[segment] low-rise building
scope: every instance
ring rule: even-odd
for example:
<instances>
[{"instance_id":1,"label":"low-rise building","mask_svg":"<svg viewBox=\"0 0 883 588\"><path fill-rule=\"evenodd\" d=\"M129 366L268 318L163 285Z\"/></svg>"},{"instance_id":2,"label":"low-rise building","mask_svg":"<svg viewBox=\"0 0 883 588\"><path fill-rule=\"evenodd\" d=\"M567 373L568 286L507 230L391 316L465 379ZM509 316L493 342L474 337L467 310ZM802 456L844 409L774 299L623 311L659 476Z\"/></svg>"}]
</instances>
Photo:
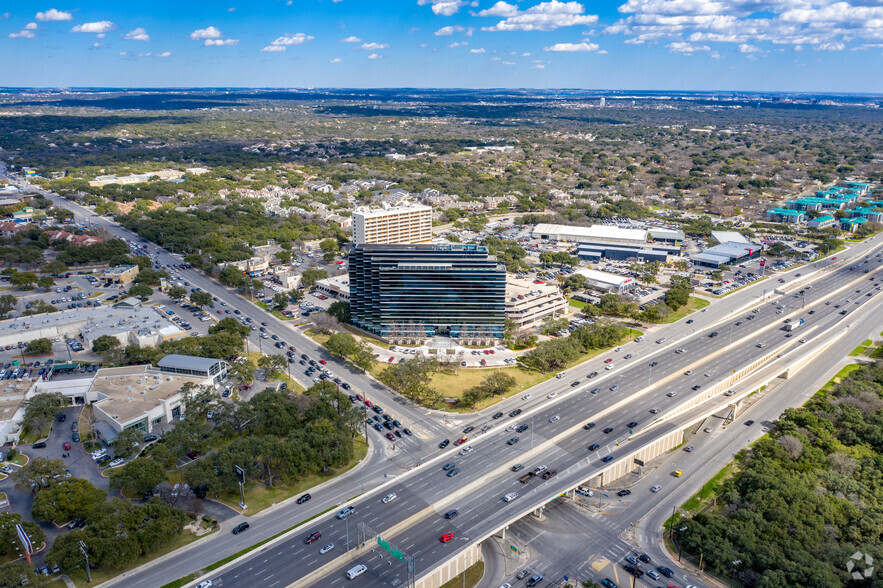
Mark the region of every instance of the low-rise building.
<instances>
[{"instance_id":1,"label":"low-rise building","mask_svg":"<svg viewBox=\"0 0 883 588\"><path fill-rule=\"evenodd\" d=\"M600 292L622 294L634 289L638 284L634 278L591 269L579 269L576 273L585 276L589 288Z\"/></svg>"},{"instance_id":2,"label":"low-rise building","mask_svg":"<svg viewBox=\"0 0 883 588\"><path fill-rule=\"evenodd\" d=\"M821 229L833 227L837 227L837 220L834 216L826 215L809 220L807 226Z\"/></svg>"},{"instance_id":3,"label":"low-rise building","mask_svg":"<svg viewBox=\"0 0 883 588\"><path fill-rule=\"evenodd\" d=\"M107 285L114 284L122 286L125 286L129 284L138 276L140 269L138 265L120 265L109 269L104 272L101 277Z\"/></svg>"},{"instance_id":4,"label":"low-rise building","mask_svg":"<svg viewBox=\"0 0 883 588\"><path fill-rule=\"evenodd\" d=\"M536 284L528 280L522 280L507 276L506 287L506 301L505 306L506 318L514 322L518 331L523 331L538 327L546 318L558 318L568 312L568 304L559 286L551 284Z\"/></svg>"},{"instance_id":5,"label":"low-rise building","mask_svg":"<svg viewBox=\"0 0 883 588\"><path fill-rule=\"evenodd\" d=\"M318 280L315 285L315 289L321 292L332 296L340 300L349 301L350 296L349 279L349 275L342 275Z\"/></svg>"},{"instance_id":6,"label":"low-rise building","mask_svg":"<svg viewBox=\"0 0 883 588\"><path fill-rule=\"evenodd\" d=\"M854 232L860 228L864 224L869 221L866 217L860 216L859 217L845 218L841 219L840 224L840 229L847 232Z\"/></svg>"},{"instance_id":7,"label":"low-rise building","mask_svg":"<svg viewBox=\"0 0 883 588\"><path fill-rule=\"evenodd\" d=\"M777 208L773 209L767 210L766 214L767 220L774 222L791 223L800 223L804 221L806 217L805 212L798 210Z\"/></svg>"},{"instance_id":8,"label":"low-rise building","mask_svg":"<svg viewBox=\"0 0 883 588\"><path fill-rule=\"evenodd\" d=\"M226 361L218 359L188 356L175 354L171 354L164 357L156 364L162 372L166 373L199 377L204 379L211 380L211 383L216 384L226 378L229 369L229 365Z\"/></svg>"}]
</instances>

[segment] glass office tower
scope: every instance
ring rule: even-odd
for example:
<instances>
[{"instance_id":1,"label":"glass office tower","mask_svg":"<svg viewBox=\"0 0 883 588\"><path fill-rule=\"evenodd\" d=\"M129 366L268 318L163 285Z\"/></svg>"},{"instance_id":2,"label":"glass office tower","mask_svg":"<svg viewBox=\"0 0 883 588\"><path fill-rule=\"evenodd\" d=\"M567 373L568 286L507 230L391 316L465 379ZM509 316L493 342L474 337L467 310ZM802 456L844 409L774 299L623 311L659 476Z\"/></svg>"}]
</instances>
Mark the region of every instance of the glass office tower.
<instances>
[{"instance_id":1,"label":"glass office tower","mask_svg":"<svg viewBox=\"0 0 883 588\"><path fill-rule=\"evenodd\" d=\"M430 245L372 244L355 246L349 256L350 306L353 325L395 342L420 342L437 335L468 341L478 341L502 338L504 327L506 269L482 246L456 244Z\"/></svg>"}]
</instances>

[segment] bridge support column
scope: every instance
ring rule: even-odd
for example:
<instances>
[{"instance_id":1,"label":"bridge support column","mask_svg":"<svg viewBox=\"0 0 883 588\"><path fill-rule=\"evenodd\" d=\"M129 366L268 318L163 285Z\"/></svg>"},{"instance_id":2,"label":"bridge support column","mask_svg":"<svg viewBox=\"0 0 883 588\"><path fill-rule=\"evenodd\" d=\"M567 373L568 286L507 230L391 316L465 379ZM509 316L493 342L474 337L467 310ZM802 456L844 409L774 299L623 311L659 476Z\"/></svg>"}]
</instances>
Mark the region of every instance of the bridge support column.
<instances>
[{"instance_id":1,"label":"bridge support column","mask_svg":"<svg viewBox=\"0 0 883 588\"><path fill-rule=\"evenodd\" d=\"M537 519L541 521L545 520L544 510L544 506L537 508L532 514L537 518Z\"/></svg>"}]
</instances>

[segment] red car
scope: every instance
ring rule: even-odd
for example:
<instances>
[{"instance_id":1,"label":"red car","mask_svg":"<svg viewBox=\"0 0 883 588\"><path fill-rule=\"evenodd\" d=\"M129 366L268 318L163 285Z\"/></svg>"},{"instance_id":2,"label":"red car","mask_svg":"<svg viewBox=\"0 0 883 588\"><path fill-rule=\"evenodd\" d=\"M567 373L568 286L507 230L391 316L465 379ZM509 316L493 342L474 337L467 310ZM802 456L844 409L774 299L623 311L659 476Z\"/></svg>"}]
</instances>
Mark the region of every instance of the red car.
<instances>
[{"instance_id":1,"label":"red car","mask_svg":"<svg viewBox=\"0 0 883 588\"><path fill-rule=\"evenodd\" d=\"M371 400L365 399L364 403L366 407L370 408L373 407L373 403L370 401Z\"/></svg>"},{"instance_id":2,"label":"red car","mask_svg":"<svg viewBox=\"0 0 883 588\"><path fill-rule=\"evenodd\" d=\"M320 359L319 362L320 364L325 365L327 364L327 361L325 360Z\"/></svg>"},{"instance_id":3,"label":"red car","mask_svg":"<svg viewBox=\"0 0 883 588\"><path fill-rule=\"evenodd\" d=\"M358 394L355 394L356 399L360 401L364 399L363 398L362 395L357 393ZM367 400L366 403L367 405Z\"/></svg>"},{"instance_id":4,"label":"red car","mask_svg":"<svg viewBox=\"0 0 883 588\"><path fill-rule=\"evenodd\" d=\"M446 543L454 538L454 535L451 533L445 533L445 534L441 536L440 540L442 543Z\"/></svg>"},{"instance_id":5,"label":"red car","mask_svg":"<svg viewBox=\"0 0 883 588\"><path fill-rule=\"evenodd\" d=\"M391 433L387 433L386 436L389 440L394 441L396 440L396 437Z\"/></svg>"},{"instance_id":6,"label":"red car","mask_svg":"<svg viewBox=\"0 0 883 588\"><path fill-rule=\"evenodd\" d=\"M455 446L459 446L466 442L468 437L464 436L454 442Z\"/></svg>"},{"instance_id":7,"label":"red car","mask_svg":"<svg viewBox=\"0 0 883 588\"><path fill-rule=\"evenodd\" d=\"M605 365L607 363L611 363L613 361L612 358L609 358L604 361Z\"/></svg>"},{"instance_id":8,"label":"red car","mask_svg":"<svg viewBox=\"0 0 883 588\"><path fill-rule=\"evenodd\" d=\"M388 359L388 363L389 361L390 363L394 361L394 359L395 358L391 357Z\"/></svg>"},{"instance_id":9,"label":"red car","mask_svg":"<svg viewBox=\"0 0 883 588\"><path fill-rule=\"evenodd\" d=\"M63 449L66 450L70 450L71 448L71 443L69 442L64 442L63 445Z\"/></svg>"},{"instance_id":10,"label":"red car","mask_svg":"<svg viewBox=\"0 0 883 588\"><path fill-rule=\"evenodd\" d=\"M305 544L311 544L321 538L321 533L317 531L312 533L305 539Z\"/></svg>"}]
</instances>

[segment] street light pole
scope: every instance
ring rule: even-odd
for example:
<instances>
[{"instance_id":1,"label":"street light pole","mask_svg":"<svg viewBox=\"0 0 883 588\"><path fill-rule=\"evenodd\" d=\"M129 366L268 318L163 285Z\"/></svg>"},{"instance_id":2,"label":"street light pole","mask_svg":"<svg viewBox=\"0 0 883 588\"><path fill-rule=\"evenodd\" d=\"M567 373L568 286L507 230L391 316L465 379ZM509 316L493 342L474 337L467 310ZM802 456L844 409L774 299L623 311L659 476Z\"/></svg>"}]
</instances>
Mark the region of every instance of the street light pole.
<instances>
[{"instance_id":1,"label":"street light pole","mask_svg":"<svg viewBox=\"0 0 883 588\"><path fill-rule=\"evenodd\" d=\"M90 584L92 582L91 573L89 562L87 549L85 543L81 540L79 543L80 550L84 556L86 564L87 580Z\"/></svg>"}]
</instances>

